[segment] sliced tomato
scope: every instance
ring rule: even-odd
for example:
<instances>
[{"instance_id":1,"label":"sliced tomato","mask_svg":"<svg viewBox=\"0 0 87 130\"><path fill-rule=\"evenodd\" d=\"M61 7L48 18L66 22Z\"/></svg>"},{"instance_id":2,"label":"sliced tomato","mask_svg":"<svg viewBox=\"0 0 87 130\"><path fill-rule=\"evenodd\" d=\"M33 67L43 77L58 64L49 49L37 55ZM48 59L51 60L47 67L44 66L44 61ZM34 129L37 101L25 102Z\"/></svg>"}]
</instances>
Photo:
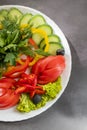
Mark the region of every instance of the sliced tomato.
<instances>
[{"instance_id":1,"label":"sliced tomato","mask_svg":"<svg viewBox=\"0 0 87 130\"><path fill-rule=\"evenodd\" d=\"M13 93L12 93L9 98L8 98L6 102L3 103L0 107L0 109L6 109L14 106L18 103L19 99L19 95L18 94L16 95Z\"/></svg>"},{"instance_id":2,"label":"sliced tomato","mask_svg":"<svg viewBox=\"0 0 87 130\"><path fill-rule=\"evenodd\" d=\"M8 88L12 87L15 82L15 80L10 78L4 78L0 79L0 88Z\"/></svg>"},{"instance_id":3,"label":"sliced tomato","mask_svg":"<svg viewBox=\"0 0 87 130\"><path fill-rule=\"evenodd\" d=\"M4 95L6 93L6 89L4 88L0 88L0 97Z\"/></svg>"},{"instance_id":4,"label":"sliced tomato","mask_svg":"<svg viewBox=\"0 0 87 130\"><path fill-rule=\"evenodd\" d=\"M19 100L19 94L14 94L14 93L10 88L3 97L2 95L0 98L1 103L0 101L0 109L6 109L11 107L17 104Z\"/></svg>"},{"instance_id":5,"label":"sliced tomato","mask_svg":"<svg viewBox=\"0 0 87 130\"><path fill-rule=\"evenodd\" d=\"M58 76L60 76L62 72L62 70L59 70L59 68L56 67L56 68L49 69L43 72L42 76L39 77L38 82L39 84L45 84L49 82L52 82L55 81L58 78ZM61 68L60 69L61 69Z\"/></svg>"},{"instance_id":6,"label":"sliced tomato","mask_svg":"<svg viewBox=\"0 0 87 130\"><path fill-rule=\"evenodd\" d=\"M14 105L18 102L19 98L19 97L18 93L17 95L14 94L14 90L12 88L14 82L16 82L12 79L8 78L4 78L0 80L0 109L3 109L8 108Z\"/></svg>"},{"instance_id":7,"label":"sliced tomato","mask_svg":"<svg viewBox=\"0 0 87 130\"><path fill-rule=\"evenodd\" d=\"M41 72L44 71L47 65L47 63L51 62L53 56L48 56L50 57L40 59L36 62L32 68L32 73L35 73L36 75L40 74L37 72ZM43 66L44 67L41 66L42 64Z\"/></svg>"},{"instance_id":8,"label":"sliced tomato","mask_svg":"<svg viewBox=\"0 0 87 130\"><path fill-rule=\"evenodd\" d=\"M0 96L0 105L4 104L4 102L8 100L8 97L9 99L12 92L12 90L10 89L6 90L8 89L6 89L3 95ZM0 87L0 89L1 89L1 88Z\"/></svg>"},{"instance_id":9,"label":"sliced tomato","mask_svg":"<svg viewBox=\"0 0 87 130\"><path fill-rule=\"evenodd\" d=\"M1 80L0 78L0 82L7 82L14 83L16 81L14 79L10 78L2 78Z\"/></svg>"},{"instance_id":10,"label":"sliced tomato","mask_svg":"<svg viewBox=\"0 0 87 130\"><path fill-rule=\"evenodd\" d=\"M44 84L55 81L62 73L65 67L65 60L64 56L60 55L58 56L51 56L41 59L38 61L37 62L32 68L32 73L36 74L38 79L37 82L40 84Z\"/></svg>"}]
</instances>

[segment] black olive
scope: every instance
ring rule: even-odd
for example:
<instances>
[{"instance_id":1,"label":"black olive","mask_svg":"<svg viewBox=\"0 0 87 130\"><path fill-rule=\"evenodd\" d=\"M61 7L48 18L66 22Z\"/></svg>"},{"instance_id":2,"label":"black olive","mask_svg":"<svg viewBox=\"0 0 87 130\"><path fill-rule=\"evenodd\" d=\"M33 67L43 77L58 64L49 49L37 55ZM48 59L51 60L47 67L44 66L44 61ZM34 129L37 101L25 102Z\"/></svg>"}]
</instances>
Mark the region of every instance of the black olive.
<instances>
[{"instance_id":1,"label":"black olive","mask_svg":"<svg viewBox=\"0 0 87 130\"><path fill-rule=\"evenodd\" d=\"M56 51L56 55L64 55L65 54L65 50L63 49L59 49Z\"/></svg>"},{"instance_id":2,"label":"black olive","mask_svg":"<svg viewBox=\"0 0 87 130\"><path fill-rule=\"evenodd\" d=\"M35 94L32 100L34 104L38 104L41 100L41 95L36 94L36 96Z\"/></svg>"}]
</instances>

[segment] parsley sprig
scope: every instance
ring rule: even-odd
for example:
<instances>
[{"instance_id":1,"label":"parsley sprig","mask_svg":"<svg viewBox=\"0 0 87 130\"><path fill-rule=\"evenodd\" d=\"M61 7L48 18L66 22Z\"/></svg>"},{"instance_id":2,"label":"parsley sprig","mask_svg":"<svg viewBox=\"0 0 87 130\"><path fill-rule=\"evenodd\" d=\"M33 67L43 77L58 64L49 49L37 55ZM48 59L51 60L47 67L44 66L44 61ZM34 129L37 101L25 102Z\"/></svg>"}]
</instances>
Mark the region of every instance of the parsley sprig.
<instances>
[{"instance_id":1,"label":"parsley sprig","mask_svg":"<svg viewBox=\"0 0 87 130\"><path fill-rule=\"evenodd\" d=\"M25 46L26 42L25 40L32 36L32 34L30 30L30 28L27 28L29 27L22 29L24 30L21 30L19 24L18 25L15 21L11 21L8 19L6 19L2 21L3 29L0 30L0 62L9 63L12 65L15 65L15 61L18 55L19 52L20 54L20 48ZM24 35L24 39L23 37Z\"/></svg>"}]
</instances>

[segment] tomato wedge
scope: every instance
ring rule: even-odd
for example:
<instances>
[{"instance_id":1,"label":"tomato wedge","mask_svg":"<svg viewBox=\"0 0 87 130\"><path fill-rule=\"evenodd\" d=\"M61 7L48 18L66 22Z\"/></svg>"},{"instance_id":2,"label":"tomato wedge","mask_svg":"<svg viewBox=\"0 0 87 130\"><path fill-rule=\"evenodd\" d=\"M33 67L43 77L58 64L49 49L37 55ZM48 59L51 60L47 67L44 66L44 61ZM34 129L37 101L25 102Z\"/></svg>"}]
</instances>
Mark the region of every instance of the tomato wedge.
<instances>
[{"instance_id":1,"label":"tomato wedge","mask_svg":"<svg viewBox=\"0 0 87 130\"><path fill-rule=\"evenodd\" d=\"M1 107L4 103L5 102L8 100L8 97L9 99L12 92L12 90L10 89L6 89L4 95L1 95L0 98L0 105ZM1 88L0 87L0 89L1 89ZM3 88L2 87L2 89L3 89Z\"/></svg>"},{"instance_id":2,"label":"tomato wedge","mask_svg":"<svg viewBox=\"0 0 87 130\"><path fill-rule=\"evenodd\" d=\"M9 98L8 98L6 102L5 102L0 105L0 109L6 109L14 106L18 103L19 99L19 95L18 94L16 95L13 93L12 93Z\"/></svg>"},{"instance_id":3,"label":"tomato wedge","mask_svg":"<svg viewBox=\"0 0 87 130\"><path fill-rule=\"evenodd\" d=\"M0 88L8 88L12 87L15 82L15 80L10 78L4 78L0 79Z\"/></svg>"},{"instance_id":4,"label":"tomato wedge","mask_svg":"<svg viewBox=\"0 0 87 130\"><path fill-rule=\"evenodd\" d=\"M49 56L45 58L43 58L36 62L36 63L32 68L32 73L36 74L37 76L37 80L38 78L37 83L42 84L46 84L50 82L54 82L62 73L65 67L65 60L64 56L60 55L56 56Z\"/></svg>"},{"instance_id":5,"label":"tomato wedge","mask_svg":"<svg viewBox=\"0 0 87 130\"><path fill-rule=\"evenodd\" d=\"M0 97L4 95L6 93L6 89L4 88L0 88Z\"/></svg>"},{"instance_id":6,"label":"tomato wedge","mask_svg":"<svg viewBox=\"0 0 87 130\"><path fill-rule=\"evenodd\" d=\"M15 82L17 82L13 79L9 78L4 78L0 79L0 109L4 109L9 108L15 105L16 105L19 100L19 94L14 94L14 90L15 91L12 87L13 87Z\"/></svg>"},{"instance_id":7,"label":"tomato wedge","mask_svg":"<svg viewBox=\"0 0 87 130\"><path fill-rule=\"evenodd\" d=\"M14 91L10 89L6 90L6 92L4 95L0 96L0 109L6 109L11 107L17 104L19 100L19 94L14 94Z\"/></svg>"}]
</instances>

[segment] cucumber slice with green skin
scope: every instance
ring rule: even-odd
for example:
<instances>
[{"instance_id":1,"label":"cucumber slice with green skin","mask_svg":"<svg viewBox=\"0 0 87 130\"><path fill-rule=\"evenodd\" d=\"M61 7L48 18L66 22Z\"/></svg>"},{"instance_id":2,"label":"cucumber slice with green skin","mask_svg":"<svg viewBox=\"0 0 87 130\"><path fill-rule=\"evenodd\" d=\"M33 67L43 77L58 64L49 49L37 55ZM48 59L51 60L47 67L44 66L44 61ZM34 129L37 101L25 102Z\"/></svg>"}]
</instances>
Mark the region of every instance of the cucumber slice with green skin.
<instances>
[{"instance_id":1,"label":"cucumber slice with green skin","mask_svg":"<svg viewBox=\"0 0 87 130\"><path fill-rule=\"evenodd\" d=\"M40 29L46 32L47 35L51 35L53 32L53 30L51 26L47 24L44 24L39 26L38 25L37 29ZM41 34L36 33L32 35L33 40L35 41L38 46L43 38L43 36L39 35Z\"/></svg>"},{"instance_id":2,"label":"cucumber slice with green skin","mask_svg":"<svg viewBox=\"0 0 87 130\"><path fill-rule=\"evenodd\" d=\"M46 35L51 35L53 32L53 30L51 26L47 24L44 24L37 27L37 28L42 30L46 32L48 34Z\"/></svg>"},{"instance_id":3,"label":"cucumber slice with green skin","mask_svg":"<svg viewBox=\"0 0 87 130\"><path fill-rule=\"evenodd\" d=\"M20 25L27 24L28 24L29 20L31 19L32 15L31 13L28 13L24 14L20 21Z\"/></svg>"},{"instance_id":4,"label":"cucumber slice with green skin","mask_svg":"<svg viewBox=\"0 0 87 130\"><path fill-rule=\"evenodd\" d=\"M48 35L48 40L49 44L50 42L54 42L61 43L60 40L60 38L55 34L50 34L52 35ZM39 45L40 48L43 49L44 49L45 45L45 42L43 38Z\"/></svg>"},{"instance_id":5,"label":"cucumber slice with green skin","mask_svg":"<svg viewBox=\"0 0 87 130\"><path fill-rule=\"evenodd\" d=\"M2 9L0 12L1 15L6 18L8 13L9 12L5 9Z\"/></svg>"},{"instance_id":6,"label":"cucumber slice with green skin","mask_svg":"<svg viewBox=\"0 0 87 130\"><path fill-rule=\"evenodd\" d=\"M32 38L39 47L39 45L40 41L44 38L40 35L36 33L32 35Z\"/></svg>"},{"instance_id":7,"label":"cucumber slice with green skin","mask_svg":"<svg viewBox=\"0 0 87 130\"><path fill-rule=\"evenodd\" d=\"M40 49L43 49L43 51L46 45L44 39L42 39L39 45Z\"/></svg>"},{"instance_id":8,"label":"cucumber slice with green skin","mask_svg":"<svg viewBox=\"0 0 87 130\"><path fill-rule=\"evenodd\" d=\"M42 16L38 14L35 15L30 19L29 24L33 26L32 27L36 28L37 27L41 25L46 23L46 22L43 16Z\"/></svg>"},{"instance_id":9,"label":"cucumber slice with green skin","mask_svg":"<svg viewBox=\"0 0 87 130\"><path fill-rule=\"evenodd\" d=\"M19 22L22 16L23 15L21 11L16 8L11 8L8 13L8 18L12 21L17 20L17 24Z\"/></svg>"},{"instance_id":10,"label":"cucumber slice with green skin","mask_svg":"<svg viewBox=\"0 0 87 130\"><path fill-rule=\"evenodd\" d=\"M53 34L48 36L48 41L51 42L56 42L61 43L61 41L59 37L57 36L59 35Z\"/></svg>"},{"instance_id":11,"label":"cucumber slice with green skin","mask_svg":"<svg viewBox=\"0 0 87 130\"><path fill-rule=\"evenodd\" d=\"M56 55L56 51L59 49L63 49L63 47L60 43L56 42L52 42L48 43L50 44L48 52L49 53L53 55Z\"/></svg>"}]
</instances>

